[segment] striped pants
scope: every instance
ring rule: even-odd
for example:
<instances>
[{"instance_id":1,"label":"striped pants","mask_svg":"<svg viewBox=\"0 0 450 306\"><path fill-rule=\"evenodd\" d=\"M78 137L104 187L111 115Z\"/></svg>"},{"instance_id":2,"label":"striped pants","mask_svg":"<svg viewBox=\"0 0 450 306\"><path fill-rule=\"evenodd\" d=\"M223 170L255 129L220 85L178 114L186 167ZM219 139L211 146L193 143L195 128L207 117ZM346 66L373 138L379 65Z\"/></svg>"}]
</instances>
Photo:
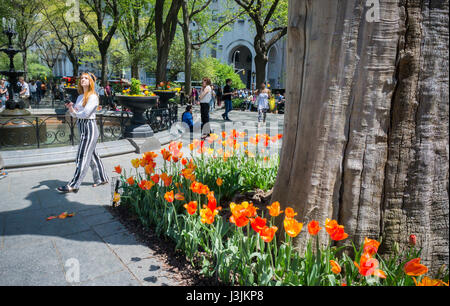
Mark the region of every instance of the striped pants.
<instances>
[{"instance_id":1,"label":"striped pants","mask_svg":"<svg viewBox=\"0 0 450 306\"><path fill-rule=\"evenodd\" d=\"M95 119L78 119L77 123L80 134L80 143L78 149L76 161L76 169L74 177L68 185L71 188L78 189L87 173L88 165L92 169L94 181L95 184L108 181L108 177L105 170L102 162L96 150L96 145L99 134L98 128Z\"/></svg>"}]
</instances>

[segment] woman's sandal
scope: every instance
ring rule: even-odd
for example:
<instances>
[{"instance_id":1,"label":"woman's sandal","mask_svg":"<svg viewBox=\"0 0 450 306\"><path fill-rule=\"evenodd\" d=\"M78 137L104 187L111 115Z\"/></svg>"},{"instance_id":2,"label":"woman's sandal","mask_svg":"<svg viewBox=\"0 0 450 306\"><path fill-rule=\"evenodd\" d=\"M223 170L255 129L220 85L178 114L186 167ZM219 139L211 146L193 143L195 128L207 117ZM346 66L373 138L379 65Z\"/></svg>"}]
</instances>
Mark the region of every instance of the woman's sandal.
<instances>
[{"instance_id":1,"label":"woman's sandal","mask_svg":"<svg viewBox=\"0 0 450 306\"><path fill-rule=\"evenodd\" d=\"M60 186L62 187L58 187L57 190L63 193L71 193L69 192L77 193L79 189L74 189L67 186Z\"/></svg>"},{"instance_id":2,"label":"woman's sandal","mask_svg":"<svg viewBox=\"0 0 450 306\"><path fill-rule=\"evenodd\" d=\"M104 182L102 182L97 184L93 184L92 187L96 187L110 183L107 181Z\"/></svg>"}]
</instances>

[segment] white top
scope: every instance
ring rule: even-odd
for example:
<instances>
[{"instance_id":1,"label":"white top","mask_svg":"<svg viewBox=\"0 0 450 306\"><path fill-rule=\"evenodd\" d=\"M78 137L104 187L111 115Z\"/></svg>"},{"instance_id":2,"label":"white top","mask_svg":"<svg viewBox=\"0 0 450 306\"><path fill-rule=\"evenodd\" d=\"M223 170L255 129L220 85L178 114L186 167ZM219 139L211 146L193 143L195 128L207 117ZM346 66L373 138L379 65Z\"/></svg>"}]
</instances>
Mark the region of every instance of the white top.
<instances>
[{"instance_id":1,"label":"white top","mask_svg":"<svg viewBox=\"0 0 450 306\"><path fill-rule=\"evenodd\" d=\"M267 109L269 108L268 95L267 93L260 93L257 98L258 111L260 109Z\"/></svg>"},{"instance_id":2,"label":"white top","mask_svg":"<svg viewBox=\"0 0 450 306\"><path fill-rule=\"evenodd\" d=\"M28 83L24 82L23 84L21 83L20 82L21 89L21 93L24 89L25 91L26 92L22 95L26 96L30 96L30 92Z\"/></svg>"},{"instance_id":3,"label":"white top","mask_svg":"<svg viewBox=\"0 0 450 306\"><path fill-rule=\"evenodd\" d=\"M212 98L211 88L210 86L206 86L204 90L207 91L208 91L205 95L200 101L200 103L210 103L210 102ZM203 89L200 94L201 96L203 93Z\"/></svg>"},{"instance_id":4,"label":"white top","mask_svg":"<svg viewBox=\"0 0 450 306\"><path fill-rule=\"evenodd\" d=\"M96 119L95 112L99 104L99 99L97 95L93 94L89 97L85 107L82 106L84 94L80 95L79 95L73 108L75 112L70 112L70 116L80 119Z\"/></svg>"},{"instance_id":5,"label":"white top","mask_svg":"<svg viewBox=\"0 0 450 306\"><path fill-rule=\"evenodd\" d=\"M34 85L32 84L29 85L30 92L32 92L32 93L36 92L37 87L35 83Z\"/></svg>"}]
</instances>

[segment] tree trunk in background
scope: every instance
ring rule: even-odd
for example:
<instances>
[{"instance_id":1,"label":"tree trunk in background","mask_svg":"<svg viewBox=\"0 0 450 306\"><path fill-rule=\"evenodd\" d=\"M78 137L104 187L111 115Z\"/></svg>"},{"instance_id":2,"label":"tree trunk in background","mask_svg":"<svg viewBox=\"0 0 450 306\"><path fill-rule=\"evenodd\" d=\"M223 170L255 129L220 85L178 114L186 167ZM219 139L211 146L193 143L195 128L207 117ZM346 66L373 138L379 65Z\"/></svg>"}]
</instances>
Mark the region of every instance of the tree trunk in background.
<instances>
[{"instance_id":1,"label":"tree trunk in background","mask_svg":"<svg viewBox=\"0 0 450 306\"><path fill-rule=\"evenodd\" d=\"M140 77L139 72L139 68L138 64L136 60L133 60L131 63L131 77L137 79L141 78Z\"/></svg>"},{"instance_id":2,"label":"tree trunk in background","mask_svg":"<svg viewBox=\"0 0 450 306\"><path fill-rule=\"evenodd\" d=\"M108 74L107 68L108 70L108 63L107 52L107 48L100 50L101 60L101 86L106 86L107 79L108 77L107 72Z\"/></svg>"},{"instance_id":3,"label":"tree trunk in background","mask_svg":"<svg viewBox=\"0 0 450 306\"><path fill-rule=\"evenodd\" d=\"M165 0L156 0L155 9L155 28L157 48L156 80L156 84L167 81L167 67L170 49L175 36L178 19L178 13L181 7L182 0L172 0L164 21L164 10Z\"/></svg>"},{"instance_id":4,"label":"tree trunk in background","mask_svg":"<svg viewBox=\"0 0 450 306\"><path fill-rule=\"evenodd\" d=\"M186 0L181 3L183 16L183 20L182 27L184 41L185 49L185 86L184 84L185 99L187 99L191 92L192 72L191 68L192 58L192 49L189 24L190 26L190 21L187 2Z\"/></svg>"},{"instance_id":5,"label":"tree trunk in background","mask_svg":"<svg viewBox=\"0 0 450 306\"><path fill-rule=\"evenodd\" d=\"M266 81L266 70L268 59L267 54L256 54L255 59L255 65L256 81L256 85L255 89L260 89L261 84Z\"/></svg>"},{"instance_id":6,"label":"tree trunk in background","mask_svg":"<svg viewBox=\"0 0 450 306\"><path fill-rule=\"evenodd\" d=\"M448 43L448 17L449 1L400 0L380 1L379 21L369 22L375 7L365 7L365 1L291 0L289 6L287 73L287 100L280 168L271 201L278 200L284 207L292 205L305 224L314 218L323 225L326 218L338 219L355 243L360 244L366 238L384 238L380 252L390 253L395 240L405 249L410 234L417 235L419 247L423 247L422 260L435 272L443 263L448 264L449 240L448 212L449 208L449 171ZM303 231L295 241L302 251L306 242L307 231ZM321 241L327 241L326 232L321 230Z\"/></svg>"},{"instance_id":7,"label":"tree trunk in background","mask_svg":"<svg viewBox=\"0 0 450 306\"><path fill-rule=\"evenodd\" d=\"M78 77L79 67L78 59L74 56L70 56L70 55L68 56L71 63L73 67L73 75L71 76L75 77Z\"/></svg>"},{"instance_id":8,"label":"tree trunk in background","mask_svg":"<svg viewBox=\"0 0 450 306\"><path fill-rule=\"evenodd\" d=\"M24 49L24 52L22 54L23 67L24 71L24 76L25 80L29 81L28 80L28 70L27 53L27 49Z\"/></svg>"}]
</instances>

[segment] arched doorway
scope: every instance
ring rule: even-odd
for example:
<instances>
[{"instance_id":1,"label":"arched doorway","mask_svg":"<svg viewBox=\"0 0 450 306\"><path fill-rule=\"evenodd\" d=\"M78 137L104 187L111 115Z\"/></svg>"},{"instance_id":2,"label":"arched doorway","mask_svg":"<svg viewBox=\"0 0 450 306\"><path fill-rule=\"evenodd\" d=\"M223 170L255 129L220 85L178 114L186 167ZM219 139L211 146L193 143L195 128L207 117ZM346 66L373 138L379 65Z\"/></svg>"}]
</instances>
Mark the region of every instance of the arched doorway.
<instances>
[{"instance_id":1,"label":"arched doorway","mask_svg":"<svg viewBox=\"0 0 450 306\"><path fill-rule=\"evenodd\" d=\"M251 51L245 46L241 45L232 49L229 55L229 63L235 67L235 70L239 75L242 81L246 85L247 89L251 87L252 67L252 63L253 59Z\"/></svg>"}]
</instances>

